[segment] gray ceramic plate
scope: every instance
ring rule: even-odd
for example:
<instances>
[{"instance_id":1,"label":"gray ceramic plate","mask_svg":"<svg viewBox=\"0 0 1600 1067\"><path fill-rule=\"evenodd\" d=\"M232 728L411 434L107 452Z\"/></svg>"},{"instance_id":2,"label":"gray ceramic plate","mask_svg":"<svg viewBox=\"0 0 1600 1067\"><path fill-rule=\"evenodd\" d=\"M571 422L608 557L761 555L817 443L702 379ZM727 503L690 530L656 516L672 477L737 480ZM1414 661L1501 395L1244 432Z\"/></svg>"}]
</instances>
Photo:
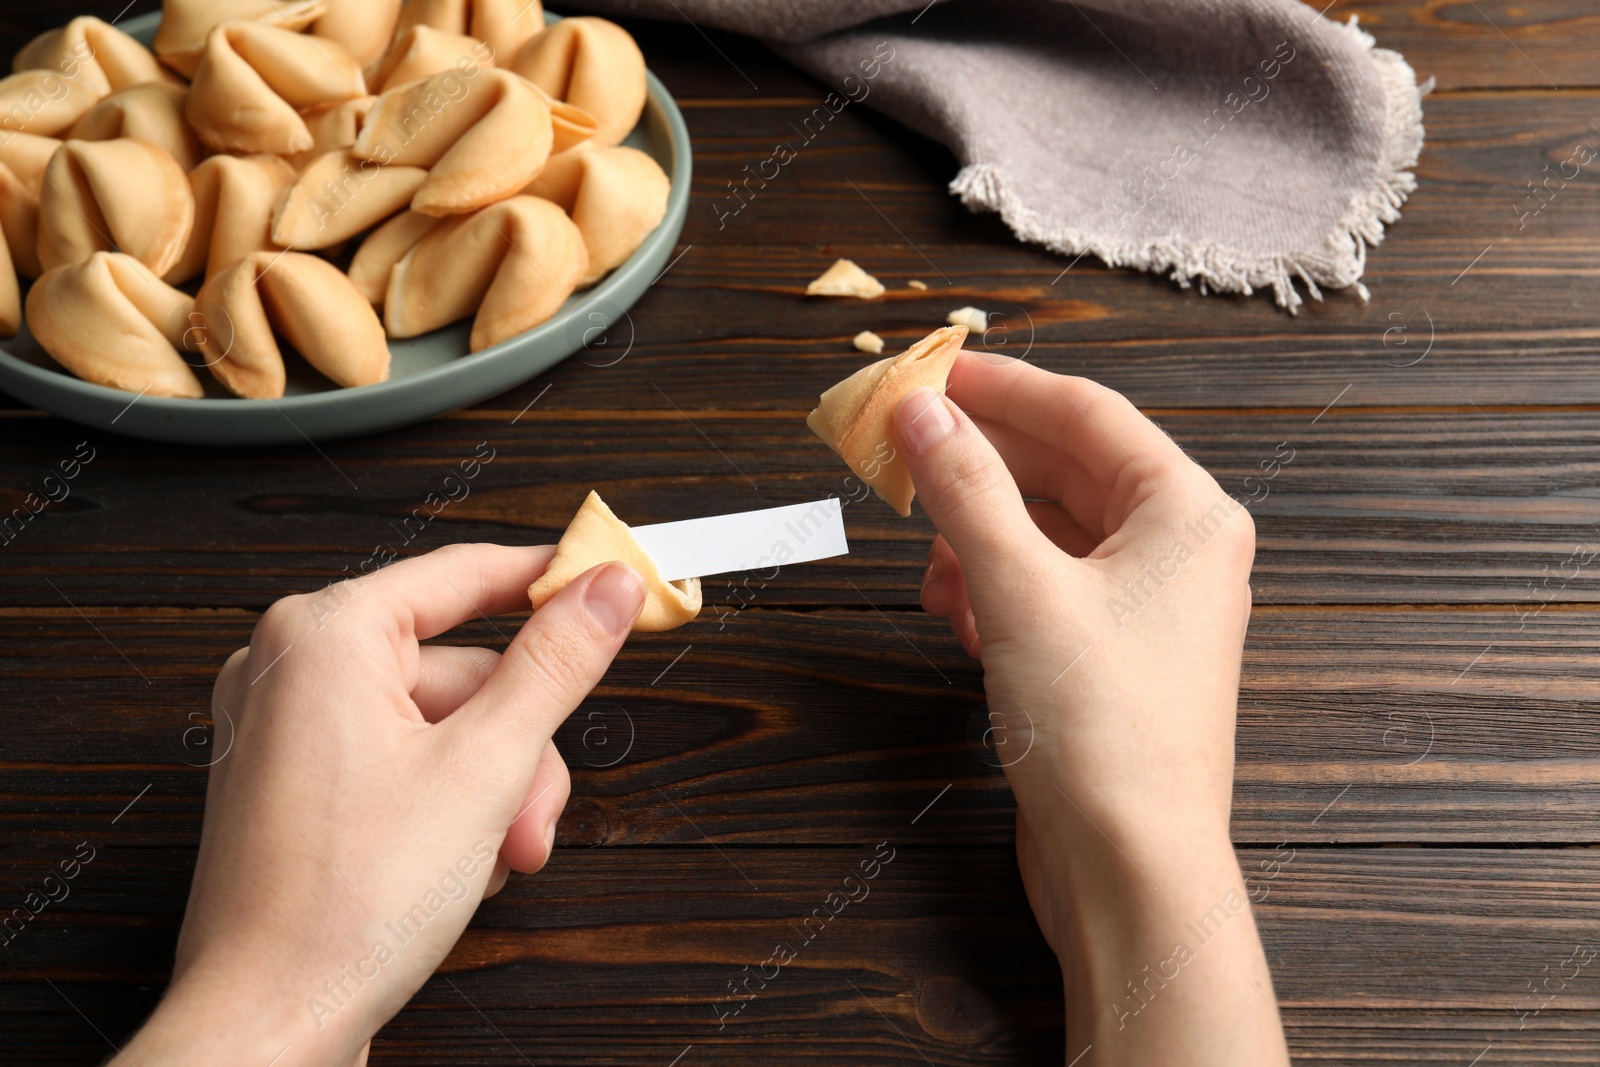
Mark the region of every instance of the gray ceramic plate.
<instances>
[{"instance_id":1,"label":"gray ceramic plate","mask_svg":"<svg viewBox=\"0 0 1600 1067\"><path fill-rule=\"evenodd\" d=\"M77 380L53 362L27 333L0 343L0 390L59 416L97 428L149 439L207 445L273 445L362 435L406 425L477 403L527 381L591 342L641 296L666 265L686 217L692 162L687 127L671 96L653 75L647 75L649 96L641 122L625 142L652 155L669 175L672 186L665 219L628 261L593 288L576 293L551 320L498 346L468 356L469 321L411 340L391 342L393 361L389 382L355 389L338 389L291 353L287 394L280 400L231 399L203 369L198 373L207 384L207 398L196 400L143 397ZM160 17L155 13L123 22L124 30L148 44Z\"/></svg>"}]
</instances>

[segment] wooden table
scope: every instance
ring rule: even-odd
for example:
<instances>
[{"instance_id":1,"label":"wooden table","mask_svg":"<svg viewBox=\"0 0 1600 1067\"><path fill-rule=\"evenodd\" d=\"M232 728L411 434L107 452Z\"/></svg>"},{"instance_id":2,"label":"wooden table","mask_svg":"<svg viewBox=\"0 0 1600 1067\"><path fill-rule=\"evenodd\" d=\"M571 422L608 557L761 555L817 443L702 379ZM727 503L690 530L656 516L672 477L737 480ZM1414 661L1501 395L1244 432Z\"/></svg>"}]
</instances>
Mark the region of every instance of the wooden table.
<instances>
[{"instance_id":1,"label":"wooden table","mask_svg":"<svg viewBox=\"0 0 1600 1067\"><path fill-rule=\"evenodd\" d=\"M1344 291L1289 318L1266 299L1203 298L1163 280L1081 263L1056 285L1063 260L1015 242L995 218L971 216L943 190L956 167L949 154L862 108L849 108L740 214L719 230L710 202L820 100L821 89L749 42L676 25L634 25L651 64L680 101L695 140L696 195L676 263L609 336L547 375L472 410L364 441L235 453L149 444L84 429L0 398L0 514L84 445L94 453L70 491L0 551L2 909L14 907L84 841L95 853L61 900L9 942L0 999L8 1063L98 1063L155 1002L167 972L198 838L212 733L207 697L216 670L274 598L322 586L384 545L409 553L464 540L551 541L590 487L633 522L800 501L841 489L845 470L801 421L818 392L863 361L848 339L869 327L900 348L968 302L1007 315L990 344L1123 389L1234 491L1285 441L1294 452L1254 509L1260 541L1240 711L1234 837L1251 883L1297 1060L1307 1063L1568 1064L1600 1061L1600 963L1571 972L1599 947L1600 613L1600 327L1600 195L1588 169L1520 229L1514 205L1580 141L1600 146L1600 19L1591 0L1335 0L1440 87L1429 100L1420 189L1369 265L1370 305ZM516 1064L1064 1063L1060 986L1014 873L1011 795L980 741L981 678L943 627L916 607L930 525L867 502L845 509L854 554L745 589L709 582L704 622L630 643L603 684L557 738L575 779L554 862L485 905L442 971L377 1039L372 1061ZM895 850L868 898L850 905L744 1011L719 1026L715 1006L881 841ZM883 301L806 303L799 290L837 255L857 258L891 287ZM407 542L401 523L481 441L495 453L470 490ZM114 16L118 3L0 6L8 47L78 9ZM496 644L498 632L477 625L459 639Z\"/></svg>"}]
</instances>

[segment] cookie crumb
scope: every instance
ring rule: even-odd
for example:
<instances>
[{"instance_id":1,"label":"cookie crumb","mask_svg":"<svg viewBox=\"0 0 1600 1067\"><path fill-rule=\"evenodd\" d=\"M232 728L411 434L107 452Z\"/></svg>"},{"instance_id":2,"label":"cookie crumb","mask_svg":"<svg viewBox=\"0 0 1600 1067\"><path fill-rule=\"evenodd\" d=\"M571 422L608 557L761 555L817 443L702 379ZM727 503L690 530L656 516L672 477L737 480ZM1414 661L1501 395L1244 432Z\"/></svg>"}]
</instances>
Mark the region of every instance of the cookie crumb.
<instances>
[{"instance_id":1,"label":"cookie crumb","mask_svg":"<svg viewBox=\"0 0 1600 1067\"><path fill-rule=\"evenodd\" d=\"M979 309L968 306L951 311L947 316L947 322L951 325L966 325L971 332L982 334L987 328L987 313Z\"/></svg>"},{"instance_id":2,"label":"cookie crumb","mask_svg":"<svg viewBox=\"0 0 1600 1067\"><path fill-rule=\"evenodd\" d=\"M862 331L853 338L853 344L856 349L865 353L877 355L883 352L885 345L883 338L871 331Z\"/></svg>"},{"instance_id":3,"label":"cookie crumb","mask_svg":"<svg viewBox=\"0 0 1600 1067\"><path fill-rule=\"evenodd\" d=\"M925 291L929 287L923 282L916 279L912 279L908 281L908 286L913 289Z\"/></svg>"},{"instance_id":4,"label":"cookie crumb","mask_svg":"<svg viewBox=\"0 0 1600 1067\"><path fill-rule=\"evenodd\" d=\"M806 291L807 296L841 296L871 299L881 295L886 291L882 284L851 260L840 258L819 277L808 284Z\"/></svg>"}]
</instances>

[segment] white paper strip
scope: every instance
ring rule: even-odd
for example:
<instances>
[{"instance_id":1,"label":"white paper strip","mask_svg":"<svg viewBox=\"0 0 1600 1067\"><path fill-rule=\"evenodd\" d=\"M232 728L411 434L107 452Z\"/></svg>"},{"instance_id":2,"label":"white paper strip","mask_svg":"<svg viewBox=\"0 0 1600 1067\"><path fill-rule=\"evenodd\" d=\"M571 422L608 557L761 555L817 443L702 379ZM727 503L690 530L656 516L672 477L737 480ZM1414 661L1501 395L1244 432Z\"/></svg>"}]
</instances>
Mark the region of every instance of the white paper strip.
<instances>
[{"instance_id":1,"label":"white paper strip","mask_svg":"<svg viewBox=\"0 0 1600 1067\"><path fill-rule=\"evenodd\" d=\"M635 538L655 562L663 578L669 581L740 571L765 570L792 563L808 562L849 554L839 499L827 498L819 501L768 509L630 528Z\"/></svg>"}]
</instances>

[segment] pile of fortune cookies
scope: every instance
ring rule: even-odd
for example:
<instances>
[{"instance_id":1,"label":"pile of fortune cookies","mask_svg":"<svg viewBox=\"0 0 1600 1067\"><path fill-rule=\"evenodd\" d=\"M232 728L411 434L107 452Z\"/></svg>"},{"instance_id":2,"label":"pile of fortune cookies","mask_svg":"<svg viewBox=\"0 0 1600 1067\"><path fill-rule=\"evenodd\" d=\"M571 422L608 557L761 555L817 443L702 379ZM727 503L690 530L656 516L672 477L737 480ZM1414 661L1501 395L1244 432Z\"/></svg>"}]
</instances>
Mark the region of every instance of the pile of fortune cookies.
<instances>
[{"instance_id":1,"label":"pile of fortune cookies","mask_svg":"<svg viewBox=\"0 0 1600 1067\"><path fill-rule=\"evenodd\" d=\"M630 256L665 215L670 180L651 156L620 143L637 125L646 101L645 62L630 34L607 19L574 16L548 25L536 0L167 0L152 49L98 17L79 17L24 46L0 88L0 335L16 336L24 322L49 356L84 381L151 396L201 398L202 382L184 351L236 397L271 399L285 394L284 341L336 386L357 387L389 379L390 342L470 319L472 353L497 345L551 318L574 291L595 284Z\"/></svg>"}]
</instances>

